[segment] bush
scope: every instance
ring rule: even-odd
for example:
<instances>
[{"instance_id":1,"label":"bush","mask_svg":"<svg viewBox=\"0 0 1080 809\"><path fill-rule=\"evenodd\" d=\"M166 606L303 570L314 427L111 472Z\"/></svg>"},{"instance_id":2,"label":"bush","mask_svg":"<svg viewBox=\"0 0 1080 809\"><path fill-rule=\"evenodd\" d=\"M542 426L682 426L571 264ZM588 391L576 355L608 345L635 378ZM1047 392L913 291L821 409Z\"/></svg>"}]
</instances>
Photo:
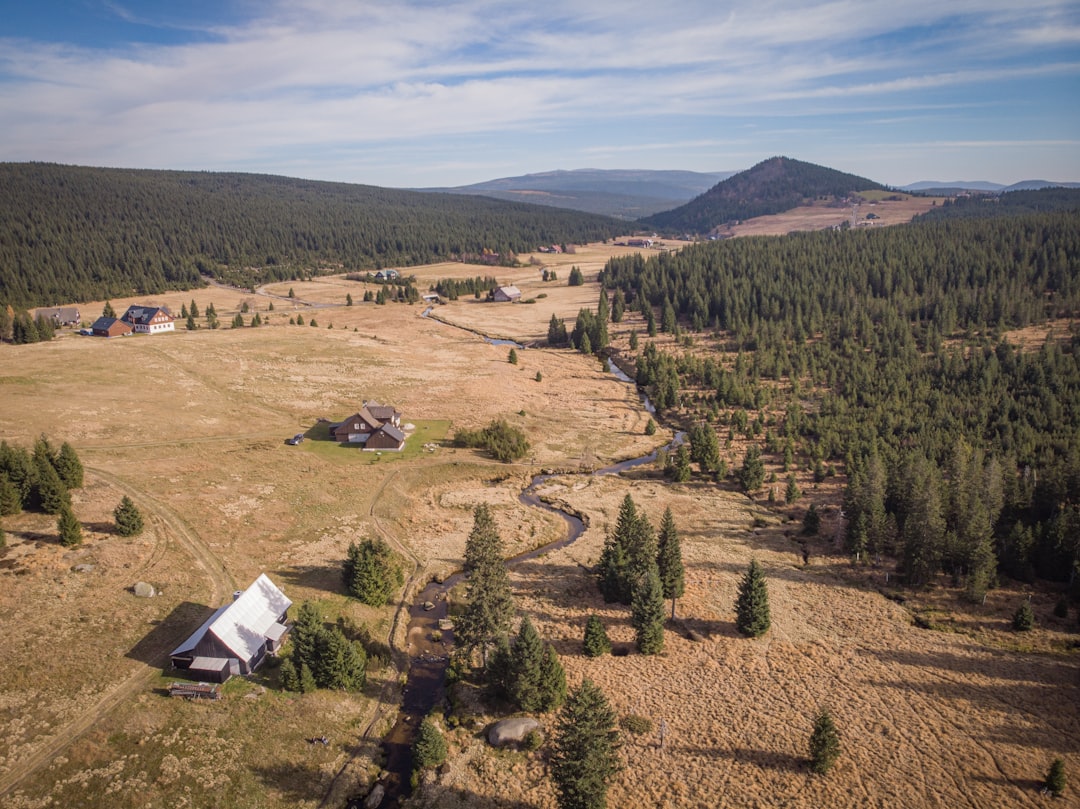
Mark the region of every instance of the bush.
<instances>
[{"instance_id":1,"label":"bush","mask_svg":"<svg viewBox=\"0 0 1080 809\"><path fill-rule=\"evenodd\" d=\"M413 749L414 769L417 771L439 767L446 759L448 752L447 745L442 733L430 718L425 718L421 723Z\"/></svg>"},{"instance_id":2,"label":"bush","mask_svg":"<svg viewBox=\"0 0 1080 809\"><path fill-rule=\"evenodd\" d=\"M589 657L598 657L610 653L612 647L601 620L597 615L590 615L586 624L583 645L584 654Z\"/></svg>"},{"instance_id":3,"label":"bush","mask_svg":"<svg viewBox=\"0 0 1080 809\"><path fill-rule=\"evenodd\" d=\"M1034 627L1035 619L1033 610L1029 601L1023 601L1014 614L1012 624L1013 629L1017 631L1029 631Z\"/></svg>"},{"instance_id":4,"label":"bush","mask_svg":"<svg viewBox=\"0 0 1080 809\"><path fill-rule=\"evenodd\" d=\"M827 710L822 710L815 719L814 727L810 739L810 746L811 767L812 771L822 775L828 772L840 754L840 744L839 737L834 724Z\"/></svg>"},{"instance_id":5,"label":"bush","mask_svg":"<svg viewBox=\"0 0 1080 809\"><path fill-rule=\"evenodd\" d=\"M544 739L543 733L538 729L535 728L526 734L522 745L524 749L534 751L538 749L543 745Z\"/></svg>"},{"instance_id":6,"label":"bush","mask_svg":"<svg viewBox=\"0 0 1080 809\"><path fill-rule=\"evenodd\" d=\"M529 452L530 445L523 432L502 419L496 419L485 428L477 431L459 430L455 433L454 442L456 446L484 449L498 460L508 463L523 457Z\"/></svg>"},{"instance_id":7,"label":"bush","mask_svg":"<svg viewBox=\"0 0 1080 809\"><path fill-rule=\"evenodd\" d=\"M1067 783L1064 762L1061 758L1057 758L1052 762L1044 783L1044 788L1051 793L1054 797L1058 797L1063 794Z\"/></svg>"},{"instance_id":8,"label":"bush","mask_svg":"<svg viewBox=\"0 0 1080 809\"><path fill-rule=\"evenodd\" d=\"M648 718L640 715L632 714L622 717L619 722L620 727L629 732L639 735L647 734L652 732L654 728L654 723Z\"/></svg>"}]
</instances>

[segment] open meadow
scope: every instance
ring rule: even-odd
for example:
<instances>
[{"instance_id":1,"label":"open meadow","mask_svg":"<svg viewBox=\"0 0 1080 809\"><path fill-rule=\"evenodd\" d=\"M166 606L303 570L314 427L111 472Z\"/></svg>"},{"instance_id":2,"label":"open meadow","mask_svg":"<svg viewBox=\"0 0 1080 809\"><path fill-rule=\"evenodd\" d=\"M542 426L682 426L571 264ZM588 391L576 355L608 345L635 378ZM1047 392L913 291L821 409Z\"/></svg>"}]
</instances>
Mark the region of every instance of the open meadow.
<instances>
[{"instance_id":1,"label":"open meadow","mask_svg":"<svg viewBox=\"0 0 1080 809\"><path fill-rule=\"evenodd\" d=\"M1051 805L1035 784L1056 755L1080 779L1080 660L1048 596L1032 594L1040 625L1028 648L1006 630L1013 607L1028 593L1014 586L993 591L982 608L935 604L944 632L916 627L912 610L927 607L884 587L884 568L855 575L829 542L819 543L806 567L792 538L805 505L836 506L837 488L809 484L799 507L773 507L717 484L665 484L648 466L622 477L584 475L584 471L648 453L670 439L670 430L644 435L649 417L634 390L589 358L568 350L523 348L512 366L506 345L489 345L475 331L528 344L544 340L552 313L572 324L580 307L595 308L600 292L594 278L608 256L630 249L599 244L514 269L453 264L411 269L422 292L439 278L486 276L517 285L532 303L490 304L463 297L424 315L425 305L361 303L366 284L335 276L272 285L255 293L220 287L121 301L216 309L222 328L106 340L65 333L52 343L0 347L0 439L29 448L39 434L74 445L86 469L86 485L72 494L85 542L73 550L58 545L55 518L29 512L3 520L8 547L0 552L0 617L5 653L0 672L0 807L340 807L379 770L378 739L394 716L401 679L393 664L371 672L363 694L282 692L273 666L229 683L220 702L169 700L167 654L214 609L265 571L296 604L314 600L326 617L404 647L395 605L376 610L345 597L339 573L349 543L371 535L386 538L407 563L406 601L419 584L459 566L475 504L489 503L509 554L557 539L563 521L517 501L518 493L541 471L556 472L543 492L590 517L580 541L516 568L511 575L518 606L557 647L572 687L588 676L601 686L620 715L641 714L668 731L626 738L623 769L608 796L611 807L966 807ZM604 604L589 573L626 492L654 522L671 505L682 537L688 584L661 656L583 657L579 643L588 614L603 616L615 644L632 644L628 609ZM493 752L481 740L489 716L477 702L470 721L450 732L451 758L408 802L412 807L556 807L544 752ZM355 413L366 399L395 405L410 436L404 452L376 455L312 438L295 447L283 440ZM738 637L732 620L736 586L752 557L763 563L769 582L774 628L759 641ZM479 428L501 417L527 433L533 449L521 463L505 465L448 444L456 427ZM828 706L841 733L844 755L826 778L809 774L805 751L814 711ZM127 493L147 517L147 530L132 539L114 534L111 511ZM645 331L634 314L612 332L621 347L631 327ZM237 313L267 321L259 328L228 328ZM129 591L138 580L151 583L160 595L142 600ZM568 288L569 268L577 264L588 282ZM541 281L541 266L556 270L558 281ZM105 302L80 307L91 321Z\"/></svg>"}]
</instances>

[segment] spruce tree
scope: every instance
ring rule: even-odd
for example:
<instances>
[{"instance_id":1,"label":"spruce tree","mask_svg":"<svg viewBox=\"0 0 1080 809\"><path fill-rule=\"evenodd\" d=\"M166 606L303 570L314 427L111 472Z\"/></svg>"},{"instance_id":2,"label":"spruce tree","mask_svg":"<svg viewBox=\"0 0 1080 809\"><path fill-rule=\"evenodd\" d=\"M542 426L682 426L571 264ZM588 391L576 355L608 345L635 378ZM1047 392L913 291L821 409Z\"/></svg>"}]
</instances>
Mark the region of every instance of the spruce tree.
<instances>
[{"instance_id":1,"label":"spruce tree","mask_svg":"<svg viewBox=\"0 0 1080 809\"><path fill-rule=\"evenodd\" d=\"M188 309L188 315L194 318L198 318L200 315L200 311L193 297L190 305Z\"/></svg>"},{"instance_id":2,"label":"spruce tree","mask_svg":"<svg viewBox=\"0 0 1080 809\"><path fill-rule=\"evenodd\" d=\"M1055 797L1059 797L1064 793L1067 783L1064 760L1060 758L1055 758L1050 767L1044 782L1044 787L1049 793Z\"/></svg>"},{"instance_id":3,"label":"spruce tree","mask_svg":"<svg viewBox=\"0 0 1080 809\"><path fill-rule=\"evenodd\" d=\"M299 675L293 662L290 658L286 658L281 661L278 671L279 682L284 690L294 692L300 692L300 682Z\"/></svg>"},{"instance_id":4,"label":"spruce tree","mask_svg":"<svg viewBox=\"0 0 1080 809\"><path fill-rule=\"evenodd\" d=\"M536 631L527 615L522 620L518 635L510 649L506 691L509 697L521 710L547 712L561 705L566 693L565 673L554 649L550 644L545 644Z\"/></svg>"},{"instance_id":5,"label":"spruce tree","mask_svg":"<svg viewBox=\"0 0 1080 809\"><path fill-rule=\"evenodd\" d=\"M516 349L512 347L509 349L508 356L508 360L509 364L517 365L519 361L518 356Z\"/></svg>"},{"instance_id":6,"label":"spruce tree","mask_svg":"<svg viewBox=\"0 0 1080 809\"><path fill-rule=\"evenodd\" d=\"M685 574L681 551L681 547L671 508L667 507L661 521L658 539L657 563L664 599L671 599L671 616L673 620L676 615L676 599L683 595L685 587Z\"/></svg>"},{"instance_id":7,"label":"spruce tree","mask_svg":"<svg viewBox=\"0 0 1080 809\"><path fill-rule=\"evenodd\" d=\"M22 503L19 491L9 478L6 473L0 472L0 516L9 516L18 513L21 509Z\"/></svg>"},{"instance_id":8,"label":"spruce tree","mask_svg":"<svg viewBox=\"0 0 1080 809\"><path fill-rule=\"evenodd\" d=\"M514 614L514 603L508 575L505 564L502 541L492 523L490 530L485 529L478 548L465 552L474 567L469 571L466 587L466 604L455 629L457 638L468 653L479 648L486 668L488 646L500 636L508 633ZM478 528L474 522L474 532Z\"/></svg>"},{"instance_id":9,"label":"spruce tree","mask_svg":"<svg viewBox=\"0 0 1080 809\"><path fill-rule=\"evenodd\" d=\"M292 645L292 657L298 670L304 665L311 666L318 656L318 641L319 635L323 628L322 620L317 607L310 602L303 602L295 615L293 628L290 634Z\"/></svg>"},{"instance_id":10,"label":"spruce tree","mask_svg":"<svg viewBox=\"0 0 1080 809\"><path fill-rule=\"evenodd\" d=\"M397 563L389 546L382 539L366 539L359 543L350 543L342 572L344 584L348 593L369 606L383 606L389 602L397 588L403 584L404 579L401 568Z\"/></svg>"},{"instance_id":11,"label":"spruce tree","mask_svg":"<svg viewBox=\"0 0 1080 809\"><path fill-rule=\"evenodd\" d=\"M121 536L127 537L134 536L142 532L144 525L142 516L132 500L125 494L113 513L117 533Z\"/></svg>"},{"instance_id":12,"label":"spruce tree","mask_svg":"<svg viewBox=\"0 0 1080 809\"><path fill-rule=\"evenodd\" d=\"M500 541L495 522L489 507L486 503L481 503L474 507L473 515L474 523L466 542L464 560L464 570L468 574L483 562L498 558L501 552L499 548Z\"/></svg>"},{"instance_id":13,"label":"spruce tree","mask_svg":"<svg viewBox=\"0 0 1080 809\"><path fill-rule=\"evenodd\" d=\"M441 731L430 717L425 717L421 723L412 749L414 772L437 768L443 764L448 754L447 744Z\"/></svg>"},{"instance_id":14,"label":"spruce tree","mask_svg":"<svg viewBox=\"0 0 1080 809\"><path fill-rule=\"evenodd\" d=\"M747 492L759 490L764 480L764 465L761 459L760 450L756 445L751 445L745 454L743 464L738 473L740 483Z\"/></svg>"},{"instance_id":15,"label":"spruce tree","mask_svg":"<svg viewBox=\"0 0 1080 809\"><path fill-rule=\"evenodd\" d=\"M662 586L655 565L636 583L631 607L632 615L632 624L635 628L636 645L640 652L647 655L658 654L663 650L664 640L663 628L664 618L664 599Z\"/></svg>"},{"instance_id":16,"label":"spruce tree","mask_svg":"<svg viewBox=\"0 0 1080 809\"><path fill-rule=\"evenodd\" d=\"M785 503L789 505L795 503L801 496L801 492L798 486L794 472L788 477L787 486L785 492Z\"/></svg>"},{"instance_id":17,"label":"spruce tree","mask_svg":"<svg viewBox=\"0 0 1080 809\"><path fill-rule=\"evenodd\" d=\"M56 470L67 489L77 489L83 487L84 475L84 470L81 462L75 450L68 442L64 442L55 458L54 465Z\"/></svg>"},{"instance_id":18,"label":"spruce tree","mask_svg":"<svg viewBox=\"0 0 1080 809\"><path fill-rule=\"evenodd\" d=\"M583 643L583 653L589 657L598 657L610 653L612 647L601 619L595 614L589 616L586 624Z\"/></svg>"},{"instance_id":19,"label":"spruce tree","mask_svg":"<svg viewBox=\"0 0 1080 809\"><path fill-rule=\"evenodd\" d=\"M298 676L298 689L300 693L311 693L317 690L318 687L311 669L307 662L301 664Z\"/></svg>"},{"instance_id":20,"label":"spruce tree","mask_svg":"<svg viewBox=\"0 0 1080 809\"><path fill-rule=\"evenodd\" d=\"M66 547L76 547L82 543L82 532L80 523L73 513L70 504L66 504L61 507L57 523L57 528L59 535L59 540L62 545Z\"/></svg>"},{"instance_id":21,"label":"spruce tree","mask_svg":"<svg viewBox=\"0 0 1080 809\"><path fill-rule=\"evenodd\" d=\"M43 462L35 459L36 485L37 502L40 509L47 514L58 514L64 506L70 507L70 495L52 464L47 460Z\"/></svg>"},{"instance_id":22,"label":"spruce tree","mask_svg":"<svg viewBox=\"0 0 1080 809\"><path fill-rule=\"evenodd\" d=\"M1034 612L1029 601L1023 601L1014 614L1012 624L1013 629L1017 631L1029 631L1034 627L1035 619Z\"/></svg>"},{"instance_id":23,"label":"spruce tree","mask_svg":"<svg viewBox=\"0 0 1080 809\"><path fill-rule=\"evenodd\" d=\"M560 809L605 809L607 788L621 768L618 753L620 746L616 715L601 690L586 678L578 689L572 692L559 714L552 742L551 769L556 788Z\"/></svg>"},{"instance_id":24,"label":"spruce tree","mask_svg":"<svg viewBox=\"0 0 1080 809\"><path fill-rule=\"evenodd\" d=\"M6 536L3 529L2 525L2 521L0 521L0 549L6 548Z\"/></svg>"},{"instance_id":25,"label":"spruce tree","mask_svg":"<svg viewBox=\"0 0 1080 809\"><path fill-rule=\"evenodd\" d=\"M108 318L116 318L117 316L116 312L112 306L110 301L106 301L103 309L102 316Z\"/></svg>"},{"instance_id":26,"label":"spruce tree","mask_svg":"<svg viewBox=\"0 0 1080 809\"><path fill-rule=\"evenodd\" d=\"M821 710L815 719L814 725L809 744L811 764L811 770L815 773L823 775L832 767L840 753L840 742L838 733L828 710Z\"/></svg>"},{"instance_id":27,"label":"spruce tree","mask_svg":"<svg viewBox=\"0 0 1080 809\"><path fill-rule=\"evenodd\" d=\"M758 637L766 633L770 626L770 615L767 588L763 571L756 561L752 560L748 570L739 586L736 607L736 626L742 634L752 637Z\"/></svg>"},{"instance_id":28,"label":"spruce tree","mask_svg":"<svg viewBox=\"0 0 1080 809\"><path fill-rule=\"evenodd\" d=\"M816 505L811 504L803 519L803 527L802 534L809 536L815 536L819 533L821 521L820 513L816 510Z\"/></svg>"},{"instance_id":29,"label":"spruce tree","mask_svg":"<svg viewBox=\"0 0 1080 809\"><path fill-rule=\"evenodd\" d=\"M540 697L539 691L541 664L544 654L544 643L526 615L521 622L518 633L511 646L508 685L507 691L510 698L522 711L539 711Z\"/></svg>"},{"instance_id":30,"label":"spruce tree","mask_svg":"<svg viewBox=\"0 0 1080 809\"><path fill-rule=\"evenodd\" d=\"M311 667L315 681L319 687L354 691L362 689L365 683L366 654L360 644L349 641L338 627L321 627L316 644L317 656Z\"/></svg>"}]
</instances>

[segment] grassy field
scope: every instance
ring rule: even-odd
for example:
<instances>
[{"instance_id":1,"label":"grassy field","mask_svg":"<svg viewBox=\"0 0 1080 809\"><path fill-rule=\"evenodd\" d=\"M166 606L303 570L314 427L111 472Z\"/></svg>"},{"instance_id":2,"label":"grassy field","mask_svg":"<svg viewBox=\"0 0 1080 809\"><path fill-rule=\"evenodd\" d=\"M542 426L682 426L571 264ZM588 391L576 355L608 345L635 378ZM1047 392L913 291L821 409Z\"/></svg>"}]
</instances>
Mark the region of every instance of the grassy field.
<instances>
[{"instance_id":1,"label":"grassy field","mask_svg":"<svg viewBox=\"0 0 1080 809\"><path fill-rule=\"evenodd\" d=\"M1026 591L994 590L984 607L963 610L946 594L900 604L884 583L885 568L853 573L828 540L816 543L806 568L791 536L810 501L826 510L826 537L835 533L837 482L807 491L797 506L776 509L715 484L665 485L645 469L625 478L589 478L575 472L646 453L670 436L644 436L647 416L632 390L580 354L534 348L519 351L519 365L472 333L422 316L423 306L360 304L365 284L332 277L272 286L265 296L214 287L140 302L213 305L226 325L245 303L271 325L106 340L65 335L50 344L0 347L0 438L29 447L38 434L74 444L87 468L87 485L73 496L86 541L74 551L58 546L54 519L33 513L5 519L8 546L0 559L0 616L6 656L0 670L0 806L24 809L60 805L158 807L315 807L330 790L332 807L378 771L378 745L363 732L374 721L376 738L397 699L398 673L391 667L372 674L362 695L281 693L272 668L232 685L220 703L190 703L166 698L162 656L196 627L204 614L265 571L296 602L315 600L329 621L339 618L385 638L394 608L371 609L342 595L339 570L349 542L380 534L400 548L418 582L458 567L476 503L488 502L510 553L533 548L559 536L560 520L517 502L519 491L541 470L560 472L545 489L591 517L581 541L513 571L517 603L556 644L573 685L586 675L600 683L620 713L645 714L670 729L661 750L656 734L629 740L610 806L1042 806L1034 785L1056 755L1080 773L1080 667L1066 626L1052 617L1053 598L1031 592L1041 626L1026 649L1018 649L1007 619ZM655 523L670 504L682 533L689 583L661 657L584 658L578 649L585 618L597 612L620 645L633 640L626 610L603 604L588 573L627 491ZM545 335L551 313L572 322L579 308L597 304L595 275L615 246L595 246L573 255L537 256L560 280L543 283L539 265L513 270L448 264L415 270L421 279L490 274L519 286L536 304L482 304L463 299L437 308L446 322L527 343ZM555 807L541 753L491 753L480 740L485 714L473 725L453 732L450 765L415 796L414 806ZM376 455L317 440L326 423L346 417L368 399L396 405L412 428L405 452ZM505 465L440 443L459 426L474 428L502 416L526 431L533 449L521 464ZM769 574L774 629L762 640L745 641L733 631L734 588L752 556ZM828 778L810 776L804 760L812 713L825 704L832 710L843 738L844 756ZM113 534L111 511L127 492L149 518L146 532L129 540ZM154 599L136 599L128 589L142 579L161 591ZM612 331L619 346L639 322L634 314ZM566 287L570 265L580 265L590 283ZM931 615L938 632L914 626L914 611ZM283 440L302 430L311 438L295 448ZM327 747L304 741L325 734Z\"/></svg>"}]
</instances>

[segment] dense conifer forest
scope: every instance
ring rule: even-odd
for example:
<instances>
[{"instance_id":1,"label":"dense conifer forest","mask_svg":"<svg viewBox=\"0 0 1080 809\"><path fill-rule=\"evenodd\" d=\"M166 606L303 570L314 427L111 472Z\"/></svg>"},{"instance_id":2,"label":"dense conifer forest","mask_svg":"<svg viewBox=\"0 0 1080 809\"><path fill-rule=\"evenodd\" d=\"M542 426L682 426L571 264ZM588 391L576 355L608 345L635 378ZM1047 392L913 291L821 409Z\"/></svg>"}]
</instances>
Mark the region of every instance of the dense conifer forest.
<instances>
[{"instance_id":1,"label":"dense conifer forest","mask_svg":"<svg viewBox=\"0 0 1080 809\"><path fill-rule=\"evenodd\" d=\"M784 157L774 157L729 178L682 206L641 219L643 225L667 232L688 233L705 233L727 222L780 213L820 198L843 199L855 191L886 190L884 186L867 179L813 164Z\"/></svg>"},{"instance_id":2,"label":"dense conifer forest","mask_svg":"<svg viewBox=\"0 0 1080 809\"><path fill-rule=\"evenodd\" d=\"M456 195L429 194L365 186L243 174L105 169L54 165L0 163L0 303L23 308L198 287L204 274L243 287L313 274L324 268L334 272L426 263L472 254L508 254L532 250L541 244L583 242L610 238L626 227L612 219L565 210Z\"/></svg>"},{"instance_id":3,"label":"dense conifer forest","mask_svg":"<svg viewBox=\"0 0 1080 809\"><path fill-rule=\"evenodd\" d=\"M977 600L999 567L1014 577L1076 580L1080 549L1080 338L1073 321L1080 313L1080 214L1061 211L990 218L951 218L880 230L821 232L703 244L648 259L636 255L609 261L602 282L678 338L674 349L660 350L649 342L637 356L637 377L658 407L687 422L711 421L723 435L747 437L787 473L796 463L811 468L819 481L836 468L848 473L846 514L848 549L862 557L895 554L910 584L921 586L946 571ZM1014 330L1043 325L1034 343L1021 344ZM1021 199L1023 210L1043 202Z\"/></svg>"}]
</instances>

